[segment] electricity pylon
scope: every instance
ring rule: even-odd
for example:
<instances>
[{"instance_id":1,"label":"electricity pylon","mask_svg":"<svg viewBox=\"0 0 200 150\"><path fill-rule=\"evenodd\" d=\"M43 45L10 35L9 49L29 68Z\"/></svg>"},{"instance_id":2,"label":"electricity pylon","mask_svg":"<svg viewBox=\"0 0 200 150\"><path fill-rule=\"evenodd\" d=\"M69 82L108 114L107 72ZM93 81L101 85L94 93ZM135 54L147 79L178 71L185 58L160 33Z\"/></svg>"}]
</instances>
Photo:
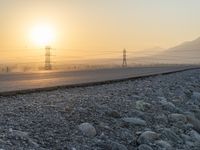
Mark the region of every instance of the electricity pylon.
<instances>
[{"instance_id":1,"label":"electricity pylon","mask_svg":"<svg viewBox=\"0 0 200 150\"><path fill-rule=\"evenodd\" d=\"M46 46L45 49L45 70L51 70L52 69L51 60L51 47L50 46Z\"/></svg>"},{"instance_id":2,"label":"electricity pylon","mask_svg":"<svg viewBox=\"0 0 200 150\"><path fill-rule=\"evenodd\" d=\"M123 61L122 66L123 68L127 67L127 63L126 54L126 49L124 49L123 52Z\"/></svg>"}]
</instances>

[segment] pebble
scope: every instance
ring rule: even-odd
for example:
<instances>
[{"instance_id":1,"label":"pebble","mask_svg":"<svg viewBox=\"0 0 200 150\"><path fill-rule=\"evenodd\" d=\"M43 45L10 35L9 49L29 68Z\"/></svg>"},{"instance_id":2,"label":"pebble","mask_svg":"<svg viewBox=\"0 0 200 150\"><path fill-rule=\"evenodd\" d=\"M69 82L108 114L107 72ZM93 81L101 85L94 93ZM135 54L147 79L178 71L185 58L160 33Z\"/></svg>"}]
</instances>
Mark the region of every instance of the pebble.
<instances>
[{"instance_id":1,"label":"pebble","mask_svg":"<svg viewBox=\"0 0 200 150\"><path fill-rule=\"evenodd\" d=\"M99 148L107 150L128 150L126 146L125 145L112 141L108 140L106 141L101 141L96 144Z\"/></svg>"},{"instance_id":2,"label":"pebble","mask_svg":"<svg viewBox=\"0 0 200 150\"><path fill-rule=\"evenodd\" d=\"M129 117L131 118L122 118L122 119L124 122L129 124L130 125L134 125L145 126L146 125L146 121L139 118L133 118Z\"/></svg>"},{"instance_id":3,"label":"pebble","mask_svg":"<svg viewBox=\"0 0 200 150\"><path fill-rule=\"evenodd\" d=\"M193 92L192 96L191 97L192 99L196 101L200 101L200 93L198 92Z\"/></svg>"},{"instance_id":4,"label":"pebble","mask_svg":"<svg viewBox=\"0 0 200 150\"><path fill-rule=\"evenodd\" d=\"M174 143L182 143L182 139L174 132L170 129L166 128L164 129L162 134L169 140Z\"/></svg>"},{"instance_id":5,"label":"pebble","mask_svg":"<svg viewBox=\"0 0 200 150\"><path fill-rule=\"evenodd\" d=\"M156 122L159 122L161 124L167 124L168 123L168 119L166 115L164 114L159 114L155 116Z\"/></svg>"},{"instance_id":6,"label":"pebble","mask_svg":"<svg viewBox=\"0 0 200 150\"><path fill-rule=\"evenodd\" d=\"M83 123L78 126L78 127L80 131L82 131L83 134L89 137L94 137L96 134L96 130L93 125L92 125L89 123Z\"/></svg>"},{"instance_id":7,"label":"pebble","mask_svg":"<svg viewBox=\"0 0 200 150\"><path fill-rule=\"evenodd\" d=\"M200 76L200 70L196 70L186 71L174 74L156 76L143 79L126 81L118 83L68 89L60 89L47 92L41 92L29 94L24 94L7 97L0 97L0 149L16 149L45 150L50 149L89 150L145 150L200 150L200 94L199 90Z\"/></svg>"},{"instance_id":8,"label":"pebble","mask_svg":"<svg viewBox=\"0 0 200 150\"><path fill-rule=\"evenodd\" d=\"M109 117L116 118L120 118L121 117L120 113L119 113L116 111L113 110L111 111L106 112L106 115Z\"/></svg>"},{"instance_id":9,"label":"pebble","mask_svg":"<svg viewBox=\"0 0 200 150\"><path fill-rule=\"evenodd\" d=\"M186 123L187 121L187 119L185 115L181 114L173 113L174 114L170 114L168 117L170 121L176 122L181 121L181 122Z\"/></svg>"},{"instance_id":10,"label":"pebble","mask_svg":"<svg viewBox=\"0 0 200 150\"><path fill-rule=\"evenodd\" d=\"M166 100L161 100L160 102L164 109L168 110L168 111L172 112L176 111L176 107L172 102L164 101Z\"/></svg>"},{"instance_id":11,"label":"pebble","mask_svg":"<svg viewBox=\"0 0 200 150\"><path fill-rule=\"evenodd\" d=\"M194 130L191 130L189 133L190 137L195 141L199 141L200 143L200 134Z\"/></svg>"},{"instance_id":12,"label":"pebble","mask_svg":"<svg viewBox=\"0 0 200 150\"><path fill-rule=\"evenodd\" d=\"M156 133L152 131L146 131L142 133L139 137L137 141L139 144L148 144L153 142L159 138L159 134Z\"/></svg>"},{"instance_id":13,"label":"pebble","mask_svg":"<svg viewBox=\"0 0 200 150\"><path fill-rule=\"evenodd\" d=\"M150 148L150 146L145 144L141 144L138 148L138 150L153 150L151 146Z\"/></svg>"},{"instance_id":14,"label":"pebble","mask_svg":"<svg viewBox=\"0 0 200 150\"><path fill-rule=\"evenodd\" d=\"M200 120L199 120L192 116L187 116L187 121L191 124L192 124L194 129L200 133Z\"/></svg>"},{"instance_id":15,"label":"pebble","mask_svg":"<svg viewBox=\"0 0 200 150\"><path fill-rule=\"evenodd\" d=\"M145 102L140 100L141 101L136 101L136 108L139 110L144 111L150 109L151 105L151 104Z\"/></svg>"},{"instance_id":16,"label":"pebble","mask_svg":"<svg viewBox=\"0 0 200 150\"><path fill-rule=\"evenodd\" d=\"M27 140L29 144L36 148L40 147L39 146L34 140L30 138L28 133L26 132L20 131L18 130L14 130L10 128L9 131L11 133L11 137L12 136L16 138L19 138L23 140Z\"/></svg>"},{"instance_id":17,"label":"pebble","mask_svg":"<svg viewBox=\"0 0 200 150\"><path fill-rule=\"evenodd\" d=\"M22 138L27 138L28 137L28 133L26 132L21 131L17 130L14 130L10 128L9 130L12 136L16 136Z\"/></svg>"},{"instance_id":18,"label":"pebble","mask_svg":"<svg viewBox=\"0 0 200 150\"><path fill-rule=\"evenodd\" d=\"M166 141L160 140L156 141L155 140L155 144L156 144L161 148L165 150L172 150L172 146Z\"/></svg>"}]
</instances>

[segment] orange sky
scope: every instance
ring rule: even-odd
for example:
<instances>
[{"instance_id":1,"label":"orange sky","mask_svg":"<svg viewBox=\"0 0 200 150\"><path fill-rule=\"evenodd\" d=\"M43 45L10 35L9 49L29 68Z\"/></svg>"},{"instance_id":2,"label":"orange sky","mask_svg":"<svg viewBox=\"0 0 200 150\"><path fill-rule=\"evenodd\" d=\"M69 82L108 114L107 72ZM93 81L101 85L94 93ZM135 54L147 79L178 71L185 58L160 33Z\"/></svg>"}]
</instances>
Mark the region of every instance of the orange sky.
<instances>
[{"instance_id":1,"label":"orange sky","mask_svg":"<svg viewBox=\"0 0 200 150\"><path fill-rule=\"evenodd\" d=\"M125 48L131 50L131 51L138 50L146 49L159 46L165 48L173 46L187 40L191 40L200 36L200 8L199 10L200 0L166 0L168 1L154 0L103 0L99 1L95 0L42 0L0 0L0 50L1 58L9 59L27 55L28 56L34 55L35 57L43 54L42 46L35 43L33 41L30 37L30 31L36 26L45 23L53 27L55 31L55 38L50 45L57 50L53 52L59 57L65 55L77 55L85 57L88 53L97 54L102 51L119 51Z\"/></svg>"}]
</instances>

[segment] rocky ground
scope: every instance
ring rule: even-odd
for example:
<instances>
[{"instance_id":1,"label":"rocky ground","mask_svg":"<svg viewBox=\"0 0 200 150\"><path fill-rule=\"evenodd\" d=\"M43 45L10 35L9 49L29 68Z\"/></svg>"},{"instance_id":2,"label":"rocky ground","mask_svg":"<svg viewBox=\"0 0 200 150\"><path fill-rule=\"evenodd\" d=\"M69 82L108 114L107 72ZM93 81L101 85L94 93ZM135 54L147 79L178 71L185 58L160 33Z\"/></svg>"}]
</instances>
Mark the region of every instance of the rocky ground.
<instances>
[{"instance_id":1,"label":"rocky ground","mask_svg":"<svg viewBox=\"0 0 200 150\"><path fill-rule=\"evenodd\" d=\"M173 74L153 77L118 83L90 87L69 89L62 89L49 92L45 92L21 95L9 97L0 97L0 149L3 150L43 150L50 149L55 150L59 149L74 150L174 150L200 150L200 69Z\"/></svg>"}]
</instances>

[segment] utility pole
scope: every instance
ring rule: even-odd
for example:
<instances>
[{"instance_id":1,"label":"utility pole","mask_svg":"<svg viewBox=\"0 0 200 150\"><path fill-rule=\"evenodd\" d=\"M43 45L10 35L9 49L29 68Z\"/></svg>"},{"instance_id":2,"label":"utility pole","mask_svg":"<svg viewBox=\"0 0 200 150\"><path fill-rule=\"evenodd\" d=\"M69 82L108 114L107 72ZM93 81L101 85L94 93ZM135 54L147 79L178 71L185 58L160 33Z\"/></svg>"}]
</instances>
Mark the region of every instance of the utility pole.
<instances>
[{"instance_id":1,"label":"utility pole","mask_svg":"<svg viewBox=\"0 0 200 150\"><path fill-rule=\"evenodd\" d=\"M123 68L127 67L127 63L126 54L126 49L124 49L123 52L123 61L122 66Z\"/></svg>"},{"instance_id":2,"label":"utility pole","mask_svg":"<svg viewBox=\"0 0 200 150\"><path fill-rule=\"evenodd\" d=\"M6 70L7 74L9 71L9 67L7 65Z\"/></svg>"},{"instance_id":3,"label":"utility pole","mask_svg":"<svg viewBox=\"0 0 200 150\"><path fill-rule=\"evenodd\" d=\"M51 70L52 69L51 60L51 47L50 46L46 46L45 49L45 70Z\"/></svg>"}]
</instances>

